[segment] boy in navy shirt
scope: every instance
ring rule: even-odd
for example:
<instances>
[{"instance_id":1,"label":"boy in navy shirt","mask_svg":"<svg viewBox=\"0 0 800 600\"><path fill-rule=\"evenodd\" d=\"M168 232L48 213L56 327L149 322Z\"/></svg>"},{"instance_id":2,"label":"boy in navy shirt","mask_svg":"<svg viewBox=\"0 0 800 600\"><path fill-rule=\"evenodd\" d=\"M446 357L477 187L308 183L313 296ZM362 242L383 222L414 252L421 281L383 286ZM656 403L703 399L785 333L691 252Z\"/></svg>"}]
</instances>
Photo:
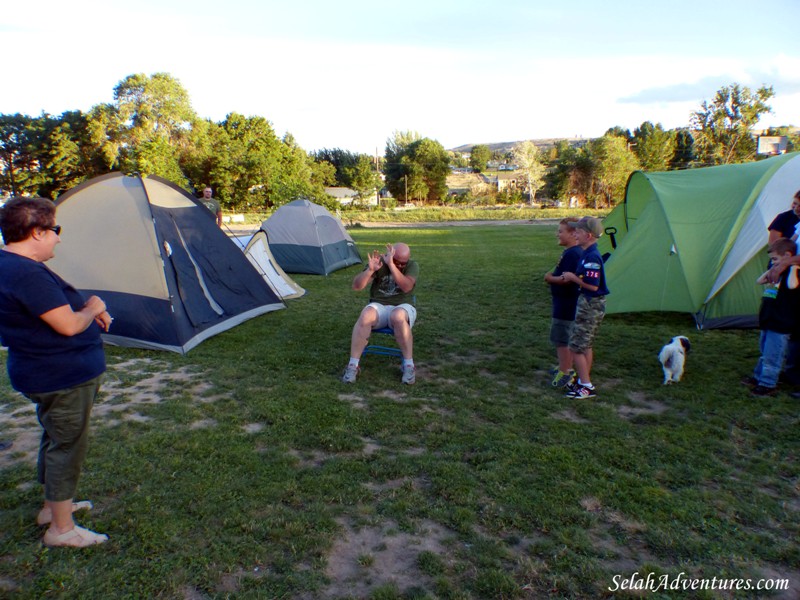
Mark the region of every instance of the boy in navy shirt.
<instances>
[{"instance_id":1,"label":"boy in navy shirt","mask_svg":"<svg viewBox=\"0 0 800 600\"><path fill-rule=\"evenodd\" d=\"M590 374L593 361L593 340L605 313L605 298L609 293L606 283L602 257L597 248L596 240L603 234L601 219L590 217L584 217L572 225L575 229L578 243L583 250L583 256L576 271L564 273L565 280L578 284L580 290L575 321L569 343L578 377L577 381L568 388L567 397L582 398L591 398L596 396L596 391L590 379Z\"/></svg>"},{"instance_id":2,"label":"boy in navy shirt","mask_svg":"<svg viewBox=\"0 0 800 600\"><path fill-rule=\"evenodd\" d=\"M545 274L544 281L550 285L552 296L552 317L550 335L550 341L555 346L558 362L551 384L555 387L563 387L573 382L575 374L572 355L568 346L571 332L574 322L579 289L576 284L566 280L563 273L576 271L583 252L577 241L576 230L569 225L578 221L574 216L561 220L557 233L558 244L565 248L557 264L551 273Z\"/></svg>"}]
</instances>

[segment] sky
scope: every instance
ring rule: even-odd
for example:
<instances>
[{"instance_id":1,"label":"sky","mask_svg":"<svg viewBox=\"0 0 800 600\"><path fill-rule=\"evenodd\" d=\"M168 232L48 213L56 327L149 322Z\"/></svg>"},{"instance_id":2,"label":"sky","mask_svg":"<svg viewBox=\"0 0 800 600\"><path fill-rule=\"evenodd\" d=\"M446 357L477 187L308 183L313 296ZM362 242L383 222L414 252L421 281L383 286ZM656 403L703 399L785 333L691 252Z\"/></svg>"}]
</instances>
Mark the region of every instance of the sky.
<instances>
[{"instance_id":1,"label":"sky","mask_svg":"<svg viewBox=\"0 0 800 600\"><path fill-rule=\"evenodd\" d=\"M267 118L279 136L290 132L303 149L339 148L360 153L381 154L394 131L413 131L440 142L445 148L530 139L596 137L615 125L633 130L646 120L670 128L688 126L691 114L722 87L736 82L754 90L764 84L774 87L773 113L762 117L759 127L800 124L800 46L797 41L800 0L702 2L679 0L661 3L638 0L497 0L406 0L399 2L352 0L139 0L135 3L112 0L29 0L9 3L0 12L0 40L4 53L0 91L0 114L56 115L113 101L113 88L129 74L166 72L181 81L198 116L220 122L231 112Z\"/></svg>"}]
</instances>

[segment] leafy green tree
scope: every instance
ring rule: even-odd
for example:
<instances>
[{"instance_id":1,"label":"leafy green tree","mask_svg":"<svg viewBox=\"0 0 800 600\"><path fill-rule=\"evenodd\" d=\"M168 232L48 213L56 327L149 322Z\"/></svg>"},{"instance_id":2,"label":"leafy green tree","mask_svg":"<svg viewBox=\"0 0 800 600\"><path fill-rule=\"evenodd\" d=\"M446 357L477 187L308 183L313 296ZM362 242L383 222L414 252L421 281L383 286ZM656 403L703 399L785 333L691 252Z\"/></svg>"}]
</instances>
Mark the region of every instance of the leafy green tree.
<instances>
[{"instance_id":1,"label":"leafy green tree","mask_svg":"<svg viewBox=\"0 0 800 600\"><path fill-rule=\"evenodd\" d=\"M752 128L757 124L760 116L771 111L767 101L775 95L772 87L762 86L754 92L747 87L735 83L718 90L711 102L703 101L700 109L692 113L690 121L693 129L694 146L698 161L701 165L714 165L745 162L755 159L757 145L751 134Z\"/></svg>"},{"instance_id":2,"label":"leafy green tree","mask_svg":"<svg viewBox=\"0 0 800 600\"><path fill-rule=\"evenodd\" d=\"M125 139L119 113L116 107L111 104L104 103L93 107L89 112L87 125L88 135L88 142L91 146L92 152L97 155L108 170L120 169L120 157L121 151L129 142Z\"/></svg>"},{"instance_id":3,"label":"leafy green tree","mask_svg":"<svg viewBox=\"0 0 800 600\"><path fill-rule=\"evenodd\" d=\"M117 146L120 166L123 170L163 176L185 186L187 181L180 171L180 148L187 136L188 131L197 118L191 106L188 94L177 79L166 73L156 73L150 76L143 74L129 75L114 88L115 108L109 125L118 130L110 132L110 136L123 142Z\"/></svg>"},{"instance_id":4,"label":"leafy green tree","mask_svg":"<svg viewBox=\"0 0 800 600\"><path fill-rule=\"evenodd\" d=\"M210 185L217 190L221 204L244 210L262 209L275 204L279 193L275 190L281 187L278 182L285 149L281 141L274 132L270 123L262 117L246 117L238 113L230 113L217 129L210 129L210 144L206 180L193 182L195 186Z\"/></svg>"},{"instance_id":5,"label":"leafy green tree","mask_svg":"<svg viewBox=\"0 0 800 600\"><path fill-rule=\"evenodd\" d=\"M448 152L450 159L450 164L455 167L461 168L465 168L469 166L467 161L461 152L456 152L450 151Z\"/></svg>"},{"instance_id":6,"label":"leafy green tree","mask_svg":"<svg viewBox=\"0 0 800 600\"><path fill-rule=\"evenodd\" d=\"M165 138L172 142L180 142L189 126L197 119L191 105L188 93L177 80L167 73L156 73L151 76L140 74L129 75L114 87L115 104L127 133L128 139L134 143L160 138Z\"/></svg>"},{"instance_id":7,"label":"leafy green tree","mask_svg":"<svg viewBox=\"0 0 800 600\"><path fill-rule=\"evenodd\" d=\"M68 111L57 118L44 115L36 120L40 132L36 149L37 161L40 174L39 195L55 199L61 194L84 181L108 171L100 155L95 152L90 141L87 115L79 111Z\"/></svg>"},{"instance_id":8,"label":"leafy green tree","mask_svg":"<svg viewBox=\"0 0 800 600\"><path fill-rule=\"evenodd\" d=\"M470 167L476 172L482 172L486 170L487 164L491 158L492 154L488 145L479 144L472 147L470 155Z\"/></svg>"},{"instance_id":9,"label":"leafy green tree","mask_svg":"<svg viewBox=\"0 0 800 600\"><path fill-rule=\"evenodd\" d=\"M35 157L32 151L32 135L34 135L33 121L31 117L17 113L13 115L0 115L0 191L5 194L15 195L34 195L38 185L35 167Z\"/></svg>"},{"instance_id":10,"label":"leafy green tree","mask_svg":"<svg viewBox=\"0 0 800 600\"><path fill-rule=\"evenodd\" d=\"M416 196L428 203L438 203L443 201L447 194L447 188L446 179L450 172L449 165L449 157L447 152L439 142L428 138L424 138L418 142L412 145L412 158L423 168L423 178L427 187L427 194L423 196Z\"/></svg>"},{"instance_id":11,"label":"leafy green tree","mask_svg":"<svg viewBox=\"0 0 800 600\"><path fill-rule=\"evenodd\" d=\"M386 140L384 172L386 186L393 197L403 201L407 201L406 195L408 168L408 161L403 162L402 158L409 153L411 144L423 138L416 132L406 132L395 131L392 136Z\"/></svg>"},{"instance_id":12,"label":"leafy green tree","mask_svg":"<svg viewBox=\"0 0 800 600\"><path fill-rule=\"evenodd\" d=\"M611 207L623 199L626 185L631 173L639 169L640 165L636 156L629 148L624 138L613 135L606 135L590 143L590 149L594 157L595 165L592 190L592 197L596 209L600 206Z\"/></svg>"},{"instance_id":13,"label":"leafy green tree","mask_svg":"<svg viewBox=\"0 0 800 600\"><path fill-rule=\"evenodd\" d=\"M592 193L593 187L593 181L596 165L589 146L575 147L563 139L556 144L556 157L553 163L553 167L548 173L546 177L553 196L567 204L575 197L579 204L585 204Z\"/></svg>"},{"instance_id":14,"label":"leafy green tree","mask_svg":"<svg viewBox=\"0 0 800 600\"><path fill-rule=\"evenodd\" d=\"M337 185L335 166L326 161L318 161L312 158L311 166L312 170L311 181L322 186L333 186Z\"/></svg>"},{"instance_id":15,"label":"leafy green tree","mask_svg":"<svg viewBox=\"0 0 800 600\"><path fill-rule=\"evenodd\" d=\"M686 169L690 167L695 160L694 147L694 139L690 131L684 128L676 130L676 143L675 152L671 160L670 165L670 169Z\"/></svg>"},{"instance_id":16,"label":"leafy green tree","mask_svg":"<svg viewBox=\"0 0 800 600\"><path fill-rule=\"evenodd\" d=\"M291 134L287 133L282 140L281 151L281 165L270 185L270 192L269 201L271 205L279 206L300 198L305 198L328 206L332 206L322 184L318 181L314 181L314 159L301 148Z\"/></svg>"},{"instance_id":17,"label":"leafy green tree","mask_svg":"<svg viewBox=\"0 0 800 600\"><path fill-rule=\"evenodd\" d=\"M605 132L604 136L613 136L618 137L624 139L628 143L633 143L633 137L629 129L624 128L620 126L615 126L610 128Z\"/></svg>"},{"instance_id":18,"label":"leafy green tree","mask_svg":"<svg viewBox=\"0 0 800 600\"><path fill-rule=\"evenodd\" d=\"M530 203L533 203L537 191L543 187L545 182L544 177L546 171L546 167L543 163L541 154L537 146L531 141L524 141L515 145L512 151L514 160L526 178L526 187Z\"/></svg>"},{"instance_id":19,"label":"leafy green tree","mask_svg":"<svg viewBox=\"0 0 800 600\"><path fill-rule=\"evenodd\" d=\"M359 155L349 151L338 148L329 149L325 148L311 153L311 155L316 162L326 162L334 166L335 170L335 185L343 187L352 187L350 179L347 173L349 169L355 166L358 161Z\"/></svg>"},{"instance_id":20,"label":"leafy green tree","mask_svg":"<svg viewBox=\"0 0 800 600\"><path fill-rule=\"evenodd\" d=\"M365 199L370 196L374 196L376 192L382 185L382 181L374 166L373 161L367 154L361 154L358 158L356 164L345 169L350 188L358 192L360 198Z\"/></svg>"},{"instance_id":21,"label":"leafy green tree","mask_svg":"<svg viewBox=\"0 0 800 600\"><path fill-rule=\"evenodd\" d=\"M675 153L676 145L676 135L674 131L665 131L660 123L654 126L651 122L645 121L634 132L632 146L642 168L647 171L664 171L668 170Z\"/></svg>"}]
</instances>

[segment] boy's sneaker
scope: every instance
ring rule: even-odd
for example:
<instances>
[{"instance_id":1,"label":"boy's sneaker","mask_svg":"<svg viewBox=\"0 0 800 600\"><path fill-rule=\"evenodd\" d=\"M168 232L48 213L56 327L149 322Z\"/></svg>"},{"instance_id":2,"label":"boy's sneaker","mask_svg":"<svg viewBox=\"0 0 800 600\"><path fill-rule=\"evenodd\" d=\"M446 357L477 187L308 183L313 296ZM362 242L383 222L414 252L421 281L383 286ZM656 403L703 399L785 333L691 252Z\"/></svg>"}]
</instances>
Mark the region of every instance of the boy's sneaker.
<instances>
[{"instance_id":1,"label":"boy's sneaker","mask_svg":"<svg viewBox=\"0 0 800 600\"><path fill-rule=\"evenodd\" d=\"M415 383L415 366L411 365L404 365L402 368L402 377L401 382L404 384L408 384L410 385Z\"/></svg>"},{"instance_id":2,"label":"boy's sneaker","mask_svg":"<svg viewBox=\"0 0 800 600\"><path fill-rule=\"evenodd\" d=\"M358 375L360 371L360 367L353 365L348 365L341 379L342 383L355 383Z\"/></svg>"},{"instance_id":3,"label":"boy's sneaker","mask_svg":"<svg viewBox=\"0 0 800 600\"><path fill-rule=\"evenodd\" d=\"M570 369L569 371L565 373L559 370L555 374L550 384L554 387L564 387L573 382L576 374L574 370Z\"/></svg>"},{"instance_id":4,"label":"boy's sneaker","mask_svg":"<svg viewBox=\"0 0 800 600\"><path fill-rule=\"evenodd\" d=\"M757 396L763 397L768 396L774 396L777 392L776 388L772 388L764 386L759 384L751 389L751 394Z\"/></svg>"},{"instance_id":5,"label":"boy's sneaker","mask_svg":"<svg viewBox=\"0 0 800 600\"><path fill-rule=\"evenodd\" d=\"M575 383L568 386L568 392L564 395L569 398L584 399L592 398L596 397L596 390L594 386L590 387Z\"/></svg>"}]
</instances>

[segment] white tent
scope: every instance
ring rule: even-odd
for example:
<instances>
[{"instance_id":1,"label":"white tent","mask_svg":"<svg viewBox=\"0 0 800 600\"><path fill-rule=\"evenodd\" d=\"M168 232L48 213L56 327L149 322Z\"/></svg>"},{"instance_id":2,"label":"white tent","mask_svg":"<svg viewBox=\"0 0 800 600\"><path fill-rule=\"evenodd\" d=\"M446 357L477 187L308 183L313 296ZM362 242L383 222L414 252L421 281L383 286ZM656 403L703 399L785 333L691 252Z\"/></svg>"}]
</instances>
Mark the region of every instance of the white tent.
<instances>
[{"instance_id":1,"label":"white tent","mask_svg":"<svg viewBox=\"0 0 800 600\"><path fill-rule=\"evenodd\" d=\"M284 300L302 297L306 291L290 278L276 262L270 250L266 235L264 231L259 230L254 236L237 236L232 239L241 248L251 263L275 292Z\"/></svg>"}]
</instances>

